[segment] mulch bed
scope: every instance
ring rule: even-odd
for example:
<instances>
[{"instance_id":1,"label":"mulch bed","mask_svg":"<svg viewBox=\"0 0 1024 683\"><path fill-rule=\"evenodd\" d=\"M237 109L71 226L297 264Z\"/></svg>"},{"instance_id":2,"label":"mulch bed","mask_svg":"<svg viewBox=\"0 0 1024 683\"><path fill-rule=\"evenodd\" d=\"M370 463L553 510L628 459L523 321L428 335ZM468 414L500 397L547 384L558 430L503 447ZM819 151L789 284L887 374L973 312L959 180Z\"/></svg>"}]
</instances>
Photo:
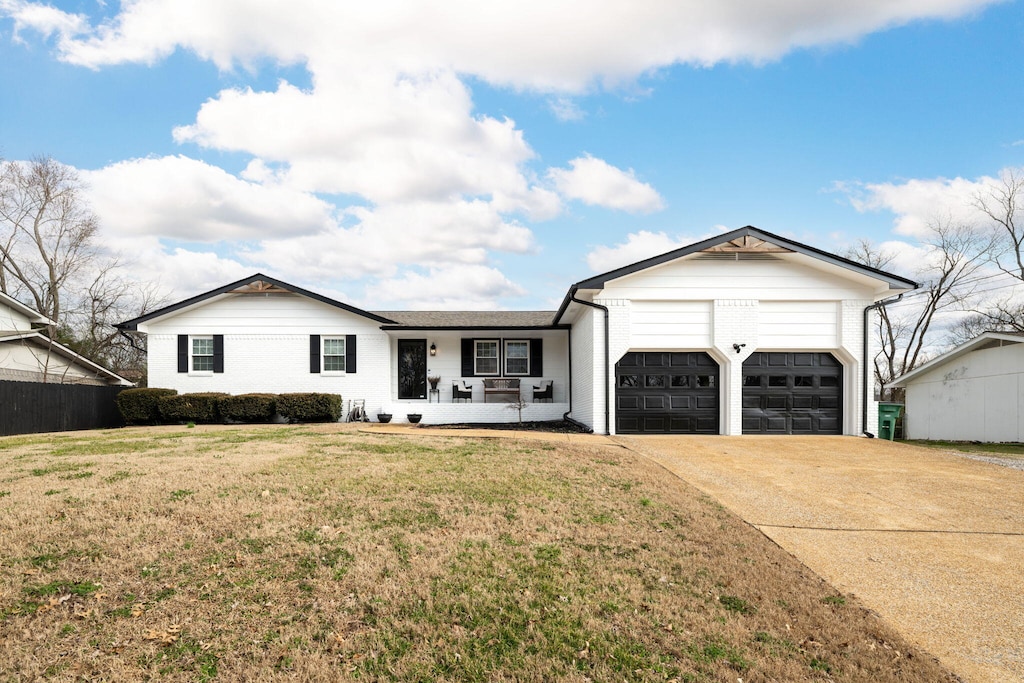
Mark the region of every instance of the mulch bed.
<instances>
[{"instance_id":1,"label":"mulch bed","mask_svg":"<svg viewBox=\"0 0 1024 683\"><path fill-rule=\"evenodd\" d=\"M566 420L555 420L553 421L526 421L519 423L468 423L428 425L432 428L445 429L479 429L550 432L557 433L588 433L590 432Z\"/></svg>"}]
</instances>

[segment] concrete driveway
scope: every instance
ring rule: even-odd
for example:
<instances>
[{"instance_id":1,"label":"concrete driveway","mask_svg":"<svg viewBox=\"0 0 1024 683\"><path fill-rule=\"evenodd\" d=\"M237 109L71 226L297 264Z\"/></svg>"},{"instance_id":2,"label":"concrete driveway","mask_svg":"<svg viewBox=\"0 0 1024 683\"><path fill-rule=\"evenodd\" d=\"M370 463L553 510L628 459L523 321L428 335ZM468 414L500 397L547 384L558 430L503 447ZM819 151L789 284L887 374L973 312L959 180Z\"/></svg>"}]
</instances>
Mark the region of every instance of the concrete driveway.
<instances>
[{"instance_id":1,"label":"concrete driveway","mask_svg":"<svg viewBox=\"0 0 1024 683\"><path fill-rule=\"evenodd\" d=\"M969 682L1024 681L1024 472L928 449L857 437L698 437L646 436L614 438L619 442L654 459L686 481L714 497L842 591L855 596Z\"/></svg>"}]
</instances>

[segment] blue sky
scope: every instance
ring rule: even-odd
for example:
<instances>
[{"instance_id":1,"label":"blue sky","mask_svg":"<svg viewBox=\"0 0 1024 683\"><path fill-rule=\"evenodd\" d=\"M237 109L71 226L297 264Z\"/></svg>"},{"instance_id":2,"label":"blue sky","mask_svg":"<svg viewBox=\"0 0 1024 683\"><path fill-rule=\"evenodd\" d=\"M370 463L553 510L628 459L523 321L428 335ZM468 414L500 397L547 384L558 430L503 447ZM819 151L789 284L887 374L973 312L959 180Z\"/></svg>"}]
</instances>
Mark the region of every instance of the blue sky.
<instances>
[{"instance_id":1,"label":"blue sky","mask_svg":"<svg viewBox=\"0 0 1024 683\"><path fill-rule=\"evenodd\" d=\"M306 1L254 11L243 0L140 0L127 6L86 0L49 4L0 0L0 156L15 160L45 154L80 169L109 248L123 253L133 277L155 281L176 299L261 271L367 308L551 308L574 281L747 223L835 252L864 237L900 253L893 269L914 278L922 225L937 212L959 214L971 195L1006 170L1024 166L1024 91L1016 81L1024 56L1024 13L1022 3L963 0L887 0L841 3L723 0L710 10L699 0L639 3L622 15L621 3L449 3L379 2L372 6Z\"/></svg>"}]
</instances>

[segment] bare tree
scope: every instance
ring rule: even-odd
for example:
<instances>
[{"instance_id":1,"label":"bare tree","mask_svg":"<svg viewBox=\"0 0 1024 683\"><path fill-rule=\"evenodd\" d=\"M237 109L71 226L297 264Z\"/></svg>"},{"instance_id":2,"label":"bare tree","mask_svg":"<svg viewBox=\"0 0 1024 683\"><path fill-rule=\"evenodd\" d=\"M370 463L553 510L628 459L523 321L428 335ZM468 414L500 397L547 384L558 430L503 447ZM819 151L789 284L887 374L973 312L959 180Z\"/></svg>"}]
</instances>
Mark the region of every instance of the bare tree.
<instances>
[{"instance_id":1,"label":"bare tree","mask_svg":"<svg viewBox=\"0 0 1024 683\"><path fill-rule=\"evenodd\" d=\"M99 222L83 196L84 188L76 171L48 157L39 157L28 162L0 161L0 291L21 300L58 324L48 331L49 336L88 358L134 379L144 372L145 344L141 339L120 334L113 326L116 322L138 316L161 304L156 295L155 285L141 285L124 279L117 256L99 247L97 236Z\"/></svg>"},{"instance_id":2,"label":"bare tree","mask_svg":"<svg viewBox=\"0 0 1024 683\"><path fill-rule=\"evenodd\" d=\"M27 162L0 162L0 268L4 275L0 285L5 293L30 300L35 309L58 323L62 322L64 296L74 278L93 265L97 257L95 243L98 221L81 196L82 186L76 171L46 156Z\"/></svg>"},{"instance_id":3,"label":"bare tree","mask_svg":"<svg viewBox=\"0 0 1024 683\"><path fill-rule=\"evenodd\" d=\"M880 387L925 361L925 349L931 340L932 327L937 315L948 309L963 307L974 291L970 278L985 265L991 246L991 239L979 233L973 226L936 219L929 223L929 233L922 241L928 252L925 262L914 275L925 285L907 297L912 307L898 310L883 307L878 311L876 332L882 349L874 361L875 378ZM861 241L857 246L845 252L843 256L880 269L892 262L894 255L883 251L866 241Z\"/></svg>"},{"instance_id":4,"label":"bare tree","mask_svg":"<svg viewBox=\"0 0 1024 683\"><path fill-rule=\"evenodd\" d=\"M1024 209L1021 203L1024 198L1024 176L1012 170L1007 170L1002 176L999 183L986 193L978 193L974 199L973 205L990 219L994 238L991 260L1000 270L1024 283L1024 216L1021 215Z\"/></svg>"}]
</instances>

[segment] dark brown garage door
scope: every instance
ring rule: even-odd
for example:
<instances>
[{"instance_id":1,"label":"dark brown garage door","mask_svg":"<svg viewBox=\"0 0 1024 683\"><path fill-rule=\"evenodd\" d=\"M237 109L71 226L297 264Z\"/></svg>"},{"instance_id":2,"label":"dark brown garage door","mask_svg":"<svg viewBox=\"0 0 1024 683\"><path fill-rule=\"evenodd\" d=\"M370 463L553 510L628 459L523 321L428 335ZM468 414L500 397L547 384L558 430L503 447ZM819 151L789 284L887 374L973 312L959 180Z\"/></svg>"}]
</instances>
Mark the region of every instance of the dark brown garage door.
<instances>
[{"instance_id":1,"label":"dark brown garage door","mask_svg":"<svg viewBox=\"0 0 1024 683\"><path fill-rule=\"evenodd\" d=\"M719 434L719 365L705 352L629 352L616 365L616 432L621 434L634 433L696 433Z\"/></svg>"},{"instance_id":2,"label":"dark brown garage door","mask_svg":"<svg viewBox=\"0 0 1024 683\"><path fill-rule=\"evenodd\" d=\"M743 408L742 425L744 434L842 434L842 366L830 353L816 353L754 352L743 364Z\"/></svg>"}]
</instances>

